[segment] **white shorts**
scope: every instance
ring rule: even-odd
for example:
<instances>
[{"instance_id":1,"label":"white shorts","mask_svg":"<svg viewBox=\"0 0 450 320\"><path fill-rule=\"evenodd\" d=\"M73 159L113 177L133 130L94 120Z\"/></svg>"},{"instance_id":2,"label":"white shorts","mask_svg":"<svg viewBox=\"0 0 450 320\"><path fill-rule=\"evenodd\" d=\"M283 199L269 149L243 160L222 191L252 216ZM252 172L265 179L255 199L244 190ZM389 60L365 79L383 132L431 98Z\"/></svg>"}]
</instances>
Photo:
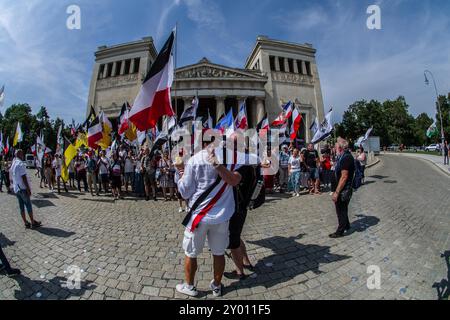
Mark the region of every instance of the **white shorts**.
<instances>
[{"instance_id":1,"label":"white shorts","mask_svg":"<svg viewBox=\"0 0 450 320\"><path fill-rule=\"evenodd\" d=\"M190 258L195 258L199 256L203 251L205 244L206 239L208 239L208 245L211 251L214 256L223 256L225 253L225 251L229 244L229 221L223 223L214 225L200 223L196 230L192 233L187 229L185 230L183 242L183 250L185 251L185 255Z\"/></svg>"}]
</instances>

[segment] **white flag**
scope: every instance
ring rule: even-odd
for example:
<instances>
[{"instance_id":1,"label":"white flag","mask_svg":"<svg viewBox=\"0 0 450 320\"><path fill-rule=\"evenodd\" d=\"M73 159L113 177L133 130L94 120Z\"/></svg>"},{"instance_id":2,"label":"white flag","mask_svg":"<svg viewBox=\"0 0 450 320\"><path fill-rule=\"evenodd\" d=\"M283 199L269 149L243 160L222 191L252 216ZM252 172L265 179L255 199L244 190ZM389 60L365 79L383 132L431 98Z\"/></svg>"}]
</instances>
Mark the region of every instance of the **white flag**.
<instances>
[{"instance_id":1,"label":"white flag","mask_svg":"<svg viewBox=\"0 0 450 320\"><path fill-rule=\"evenodd\" d=\"M0 107L2 107L4 103L5 96L4 91L4 84L0 90Z\"/></svg>"},{"instance_id":2,"label":"white flag","mask_svg":"<svg viewBox=\"0 0 450 320\"><path fill-rule=\"evenodd\" d=\"M333 131L334 125L333 127L332 118L332 108L327 115L326 115L324 120L317 131L312 141L313 144L317 144L322 141L323 141L329 137Z\"/></svg>"}]
</instances>

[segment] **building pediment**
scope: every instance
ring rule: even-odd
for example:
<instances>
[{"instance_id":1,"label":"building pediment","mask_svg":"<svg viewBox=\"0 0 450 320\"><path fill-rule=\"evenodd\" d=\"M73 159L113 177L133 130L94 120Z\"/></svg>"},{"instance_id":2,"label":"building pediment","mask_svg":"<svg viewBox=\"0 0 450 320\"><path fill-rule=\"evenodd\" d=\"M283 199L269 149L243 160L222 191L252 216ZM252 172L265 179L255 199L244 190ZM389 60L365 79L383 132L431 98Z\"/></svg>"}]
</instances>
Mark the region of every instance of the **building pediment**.
<instances>
[{"instance_id":1,"label":"building pediment","mask_svg":"<svg viewBox=\"0 0 450 320\"><path fill-rule=\"evenodd\" d=\"M203 58L200 62L196 64L183 67L176 70L176 80L180 81L181 80L208 79L235 80L246 80L263 81L267 81L267 77L259 72L255 72L248 70L228 67L221 65L211 63L207 58Z\"/></svg>"}]
</instances>

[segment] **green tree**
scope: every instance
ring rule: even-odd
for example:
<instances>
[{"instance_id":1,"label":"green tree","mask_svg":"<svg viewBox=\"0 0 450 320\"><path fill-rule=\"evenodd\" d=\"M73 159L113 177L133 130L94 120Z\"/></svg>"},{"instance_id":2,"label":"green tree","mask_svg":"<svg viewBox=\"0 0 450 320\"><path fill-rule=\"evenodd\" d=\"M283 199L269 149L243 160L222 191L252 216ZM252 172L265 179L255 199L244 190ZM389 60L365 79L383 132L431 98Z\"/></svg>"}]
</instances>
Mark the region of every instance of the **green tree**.
<instances>
[{"instance_id":1,"label":"green tree","mask_svg":"<svg viewBox=\"0 0 450 320\"><path fill-rule=\"evenodd\" d=\"M20 146L22 148L26 150L30 147L33 142L35 136L34 133L34 129L36 125L36 117L31 114L31 107L27 104L14 104L5 111L5 114L1 123L2 129L5 134L5 137L9 135L10 144L13 140L17 125L18 122L20 122L22 131L24 134L24 138Z\"/></svg>"},{"instance_id":2,"label":"green tree","mask_svg":"<svg viewBox=\"0 0 450 320\"><path fill-rule=\"evenodd\" d=\"M431 143L430 139L426 136L426 132L433 122L433 119L429 117L426 113L423 113L416 117L414 127L414 135L416 143L418 146L422 146L427 145Z\"/></svg>"},{"instance_id":3,"label":"green tree","mask_svg":"<svg viewBox=\"0 0 450 320\"><path fill-rule=\"evenodd\" d=\"M383 103L383 110L387 118L386 125L390 142L397 144L414 145L414 119L412 115L410 115L408 111L409 107L404 97L401 96L395 100L388 100Z\"/></svg>"},{"instance_id":4,"label":"green tree","mask_svg":"<svg viewBox=\"0 0 450 320\"><path fill-rule=\"evenodd\" d=\"M439 96L439 100L441 108L442 114L442 119L444 131L445 138L447 141L450 140L450 94L449 97L443 96ZM438 107L436 104L436 110L437 108L436 114L438 134L439 137L438 137L436 142L441 141L441 128L440 117Z\"/></svg>"},{"instance_id":5,"label":"green tree","mask_svg":"<svg viewBox=\"0 0 450 320\"><path fill-rule=\"evenodd\" d=\"M389 141L386 131L386 117L383 111L382 104L374 99L369 102L364 100L360 100L349 106L349 109L344 114L342 122L336 127L337 135L344 136L351 141L355 141L366 133L369 128L373 127L372 135L380 136L381 142L388 145Z\"/></svg>"}]
</instances>

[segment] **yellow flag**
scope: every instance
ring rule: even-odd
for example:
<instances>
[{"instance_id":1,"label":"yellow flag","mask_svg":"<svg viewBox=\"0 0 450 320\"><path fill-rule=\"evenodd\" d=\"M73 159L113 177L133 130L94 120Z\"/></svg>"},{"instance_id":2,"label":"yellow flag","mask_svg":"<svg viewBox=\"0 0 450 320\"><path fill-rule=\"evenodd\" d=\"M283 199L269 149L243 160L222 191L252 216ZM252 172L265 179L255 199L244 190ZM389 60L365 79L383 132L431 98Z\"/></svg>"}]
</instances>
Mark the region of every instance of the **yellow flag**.
<instances>
[{"instance_id":1,"label":"yellow flag","mask_svg":"<svg viewBox=\"0 0 450 320\"><path fill-rule=\"evenodd\" d=\"M69 145L65 151L64 153L65 163L65 167L68 167L71 162L75 157L77 155L78 149L77 147L71 144L69 144Z\"/></svg>"},{"instance_id":2,"label":"yellow flag","mask_svg":"<svg viewBox=\"0 0 450 320\"><path fill-rule=\"evenodd\" d=\"M135 141L137 138L137 129L135 125L133 123L129 122L129 127L127 131L125 133L126 138L131 142Z\"/></svg>"},{"instance_id":3,"label":"yellow flag","mask_svg":"<svg viewBox=\"0 0 450 320\"><path fill-rule=\"evenodd\" d=\"M13 144L14 148L18 143L22 142L23 138L23 133L21 129L20 122L18 122L16 130L14 137Z\"/></svg>"},{"instance_id":4,"label":"yellow flag","mask_svg":"<svg viewBox=\"0 0 450 320\"><path fill-rule=\"evenodd\" d=\"M111 133L112 129L107 123L103 123L103 130L102 135L103 135L102 139L96 144L99 146L104 150L105 150L110 146L112 142L111 137Z\"/></svg>"},{"instance_id":5,"label":"yellow flag","mask_svg":"<svg viewBox=\"0 0 450 320\"><path fill-rule=\"evenodd\" d=\"M83 146L87 147L88 145L88 140L86 134L82 133L81 132L78 136L77 141L76 139L75 146L77 150Z\"/></svg>"},{"instance_id":6,"label":"yellow flag","mask_svg":"<svg viewBox=\"0 0 450 320\"><path fill-rule=\"evenodd\" d=\"M61 174L61 178L62 178L64 182L68 182L69 178L69 175L68 168L65 163L65 161L62 162Z\"/></svg>"}]
</instances>

